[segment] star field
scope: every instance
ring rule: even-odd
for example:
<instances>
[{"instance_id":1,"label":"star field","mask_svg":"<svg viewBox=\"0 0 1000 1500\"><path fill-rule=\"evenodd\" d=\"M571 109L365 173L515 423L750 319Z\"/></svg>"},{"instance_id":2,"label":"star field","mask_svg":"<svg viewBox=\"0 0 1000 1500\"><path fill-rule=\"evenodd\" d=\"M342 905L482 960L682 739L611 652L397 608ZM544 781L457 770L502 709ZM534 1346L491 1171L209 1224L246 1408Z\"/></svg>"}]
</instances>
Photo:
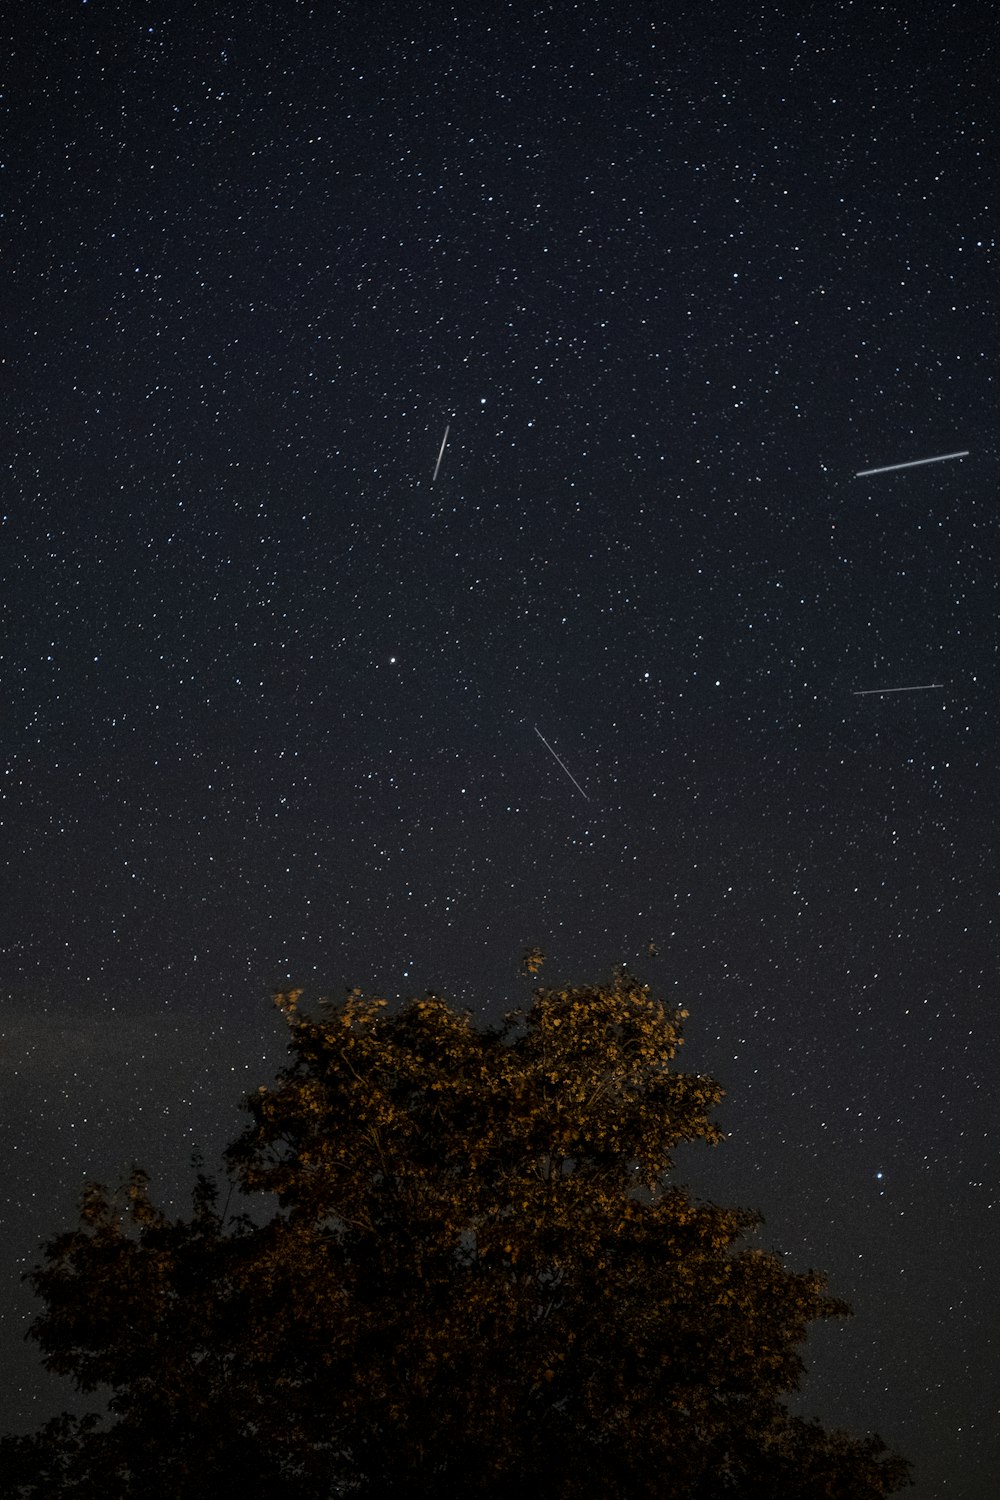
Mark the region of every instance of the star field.
<instances>
[{"instance_id":1,"label":"star field","mask_svg":"<svg viewBox=\"0 0 1000 1500\"><path fill-rule=\"evenodd\" d=\"M70 1224L81 1184L145 1164L157 1199L182 1211L195 1146L212 1162L239 1127L239 1096L273 1077L285 1054L269 994L280 984L333 995L349 984L395 997L433 987L491 1021L526 997L516 961L535 942L549 955L545 981L598 980L623 961L690 1012L683 1063L721 1079L725 1146L682 1158L697 1192L764 1212L764 1237L798 1267L821 1267L858 1316L810 1336L802 1410L859 1431L873 1428L914 1461L920 1499L989 1500L1000 1473L993 1058L997 1057L998 862L997 26L972 7L594 4L209 6L83 0L11 22L4 167L6 441L0 497L0 1061L5 1159L0 1314L11 1371L1 1425L24 1431L75 1401L20 1341L35 1307L18 1280L43 1238ZM860 478L858 471L960 450L964 459ZM859 697L861 690L931 683L940 691Z\"/></svg>"}]
</instances>

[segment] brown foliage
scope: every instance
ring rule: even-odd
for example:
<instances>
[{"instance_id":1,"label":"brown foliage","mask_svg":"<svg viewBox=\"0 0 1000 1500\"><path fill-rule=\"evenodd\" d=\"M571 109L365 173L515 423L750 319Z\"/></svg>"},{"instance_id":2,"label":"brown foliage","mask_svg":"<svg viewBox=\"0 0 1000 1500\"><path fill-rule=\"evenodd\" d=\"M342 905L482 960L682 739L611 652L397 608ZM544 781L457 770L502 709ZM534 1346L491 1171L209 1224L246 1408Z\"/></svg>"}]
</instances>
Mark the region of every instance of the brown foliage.
<instances>
[{"instance_id":1,"label":"brown foliage","mask_svg":"<svg viewBox=\"0 0 1000 1500\"><path fill-rule=\"evenodd\" d=\"M249 1128L227 1151L227 1166L246 1194L275 1194L277 1209L264 1223L219 1214L214 1184L199 1176L192 1218L170 1222L152 1206L143 1174L132 1175L122 1204L98 1187L84 1197L79 1228L52 1241L31 1279L46 1308L32 1329L50 1370L73 1375L82 1390L108 1389L115 1425L101 1432L63 1420L34 1439L6 1440L10 1495L180 1495L247 1492L297 1496L466 1494L499 1497L529 1488L546 1497L824 1497L857 1500L888 1495L907 1482L907 1466L873 1439L855 1439L791 1418L783 1403L803 1374L799 1351L810 1321L845 1314L816 1273L790 1273L776 1257L745 1245L756 1216L697 1201L671 1177L678 1144L722 1139L710 1116L723 1095L717 1082L674 1067L683 1018L622 972L608 986L536 990L528 1009L485 1031L433 994L411 1001L397 1014L356 991L308 1018L295 991L276 997L289 1030L291 1060L274 1085L248 1097ZM53 1477L53 1461L72 1452L72 1479Z\"/></svg>"}]
</instances>

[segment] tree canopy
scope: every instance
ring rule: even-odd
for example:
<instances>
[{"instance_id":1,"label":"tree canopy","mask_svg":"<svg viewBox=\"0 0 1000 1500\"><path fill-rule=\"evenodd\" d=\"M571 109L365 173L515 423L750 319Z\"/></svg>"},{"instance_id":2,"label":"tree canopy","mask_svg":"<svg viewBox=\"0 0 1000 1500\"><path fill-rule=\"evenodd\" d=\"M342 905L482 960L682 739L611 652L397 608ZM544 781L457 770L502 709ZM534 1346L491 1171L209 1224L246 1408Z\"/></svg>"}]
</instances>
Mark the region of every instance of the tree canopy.
<instances>
[{"instance_id":1,"label":"tree canopy","mask_svg":"<svg viewBox=\"0 0 1000 1500\"><path fill-rule=\"evenodd\" d=\"M756 1500L869 1500L907 1485L909 1466L874 1437L852 1437L791 1415L785 1402L804 1374L800 1350L810 1322L847 1314L816 1272L790 1272L779 1258L747 1243L760 1222L753 1213L698 1201L674 1180L672 1154L681 1142L722 1140L711 1115L724 1093L715 1081L674 1067L684 1017L622 971L607 985L535 990L530 1006L485 1029L432 993L395 1011L355 991L307 1016L295 991L276 997L289 1032L291 1060L275 1081L244 1100L250 1123L225 1154L230 1181L256 1204L256 1214L227 1214L216 1182L198 1172L190 1217L171 1220L154 1206L145 1174L136 1168L123 1192L87 1188L78 1227L51 1240L29 1279L45 1308L31 1328L48 1368L108 1397L108 1419L61 1417L33 1436L6 1438L0 1451L0 1494L20 1497L204 1497L233 1493L304 1497L520 1496L526 1489L552 1500L684 1500L731 1495Z\"/></svg>"}]
</instances>

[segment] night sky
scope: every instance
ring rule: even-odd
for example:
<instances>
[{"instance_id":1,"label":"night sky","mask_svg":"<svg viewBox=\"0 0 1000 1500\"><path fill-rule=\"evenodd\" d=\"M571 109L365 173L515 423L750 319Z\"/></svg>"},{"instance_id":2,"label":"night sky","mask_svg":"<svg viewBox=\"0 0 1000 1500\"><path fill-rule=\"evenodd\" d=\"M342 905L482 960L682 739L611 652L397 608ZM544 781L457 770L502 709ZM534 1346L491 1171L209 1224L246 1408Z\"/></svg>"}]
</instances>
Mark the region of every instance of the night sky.
<instances>
[{"instance_id":1,"label":"night sky","mask_svg":"<svg viewBox=\"0 0 1000 1500\"><path fill-rule=\"evenodd\" d=\"M78 1400L20 1339L38 1305L18 1280L44 1238L73 1223L80 1186L146 1165L157 1202L183 1213L196 1146L211 1164L241 1127L240 1096L274 1077L287 1045L270 993L292 983L313 997L355 985L393 998L434 988L487 1021L529 998L519 955L538 943L548 983L600 981L621 961L690 1013L682 1065L720 1078L727 1145L685 1153L681 1174L697 1193L764 1212L763 1243L829 1275L857 1317L811 1336L802 1410L858 1431L874 1428L915 1461L921 1500L993 1500L1000 1470L996 1142L1000 544L996 524L1000 47L990 6L837 4L217 4L47 0L4 47L4 443L0 505L0 976L3 1214L0 1342L8 1372L0 1427L25 1431ZM856 471L959 451L969 456L863 478Z\"/></svg>"}]
</instances>

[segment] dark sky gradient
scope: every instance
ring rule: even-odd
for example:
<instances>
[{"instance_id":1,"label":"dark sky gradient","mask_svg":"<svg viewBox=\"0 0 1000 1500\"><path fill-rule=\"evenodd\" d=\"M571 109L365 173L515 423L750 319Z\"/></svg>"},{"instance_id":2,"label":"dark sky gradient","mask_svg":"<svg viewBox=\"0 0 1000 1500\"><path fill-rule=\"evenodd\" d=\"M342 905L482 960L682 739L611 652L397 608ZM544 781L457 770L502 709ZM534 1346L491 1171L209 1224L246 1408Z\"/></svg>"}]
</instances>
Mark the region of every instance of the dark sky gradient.
<instances>
[{"instance_id":1,"label":"dark sky gradient","mask_svg":"<svg viewBox=\"0 0 1000 1500\"><path fill-rule=\"evenodd\" d=\"M43 1237L70 1223L81 1184L145 1163L157 1198L181 1211L196 1144L213 1160L239 1127L239 1096L274 1075L285 1049L269 992L291 982L315 995L355 984L393 997L434 987L489 1020L527 996L516 962L530 942L550 953L547 982L602 979L622 960L691 1011L684 1062L721 1078L728 1145L684 1157L683 1174L700 1193L763 1210L765 1242L828 1272L858 1317L812 1338L805 1410L884 1437L916 1460L921 1500L994 1500L1000 1475L996 1141L1000 543L996 523L1000 50L987 6L684 4L162 4L51 1L6 45L4 383L7 420L0 530L0 999L5 1179L0 1339L15 1365L1 1423L24 1430L74 1401L19 1341L34 1304L16 1279ZM859 480L855 470L959 450L968 458ZM940 689L879 697L859 690L928 683ZM585 790L586 801L538 739L538 728Z\"/></svg>"}]
</instances>

